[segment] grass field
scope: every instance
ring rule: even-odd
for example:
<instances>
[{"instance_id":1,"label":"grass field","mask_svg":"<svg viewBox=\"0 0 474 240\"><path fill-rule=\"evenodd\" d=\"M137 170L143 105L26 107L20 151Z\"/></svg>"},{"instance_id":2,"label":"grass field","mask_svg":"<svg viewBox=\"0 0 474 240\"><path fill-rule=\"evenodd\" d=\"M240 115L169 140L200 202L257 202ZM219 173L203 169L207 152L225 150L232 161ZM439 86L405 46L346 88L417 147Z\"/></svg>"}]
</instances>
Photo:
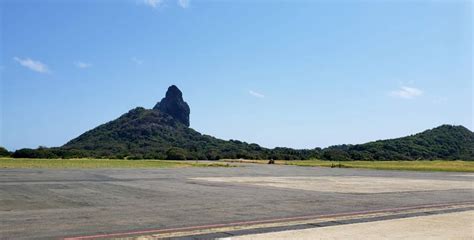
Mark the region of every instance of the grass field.
<instances>
[{"instance_id":1,"label":"grass field","mask_svg":"<svg viewBox=\"0 0 474 240\"><path fill-rule=\"evenodd\" d=\"M425 171L439 171L462 172L474 172L474 161L448 161L442 160L426 161L339 161L307 160L295 160L291 161L277 160L275 164L300 166L309 167L330 167L353 168L380 169L378 170L402 170ZM266 164L268 160L224 160L230 162L245 162Z\"/></svg>"},{"instance_id":2,"label":"grass field","mask_svg":"<svg viewBox=\"0 0 474 240\"><path fill-rule=\"evenodd\" d=\"M227 163L218 162L214 163L207 162L185 161L152 160L126 160L104 159L24 159L0 158L0 168L56 168L60 169L69 168L166 168L189 167L231 167L234 166Z\"/></svg>"},{"instance_id":3,"label":"grass field","mask_svg":"<svg viewBox=\"0 0 474 240\"><path fill-rule=\"evenodd\" d=\"M225 160L218 162L180 161L158 160L127 160L105 159L24 159L0 158L0 168L94 168L166 168L189 167L234 167L227 162L240 162L266 164L268 160ZM291 165L307 167L324 167L357 168L388 170L403 170L426 171L440 171L463 172L474 172L474 161L447 161L443 160L427 161L342 161L304 160L295 160L291 161L277 160L275 164L286 165Z\"/></svg>"}]
</instances>

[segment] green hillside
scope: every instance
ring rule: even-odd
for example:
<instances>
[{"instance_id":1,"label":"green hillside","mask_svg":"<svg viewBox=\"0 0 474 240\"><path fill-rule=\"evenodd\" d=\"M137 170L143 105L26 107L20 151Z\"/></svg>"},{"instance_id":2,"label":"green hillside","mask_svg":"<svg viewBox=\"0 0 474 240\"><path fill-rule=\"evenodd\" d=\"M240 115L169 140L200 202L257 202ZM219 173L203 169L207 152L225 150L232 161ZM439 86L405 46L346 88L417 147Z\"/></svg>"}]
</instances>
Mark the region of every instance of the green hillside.
<instances>
[{"instance_id":1,"label":"green hillside","mask_svg":"<svg viewBox=\"0 0 474 240\"><path fill-rule=\"evenodd\" d=\"M188 105L183 99L181 91L175 86L170 86L165 97L151 109L147 109L140 107L133 109L114 120L88 131L60 147L53 148L21 149L14 152L12 156L18 158L73 158L82 157L132 159L164 159L213 160L225 158L230 159L276 159L289 160L302 159L345 160L417 160L422 159L429 160L433 159L456 160L474 160L474 133L462 126L445 125L413 135L401 138L378 141L355 145L342 145L334 146L323 149L319 148L304 150L285 148L268 149L255 144L251 144L235 140L222 140L208 135L204 135L190 128L190 109ZM3 155L8 155L9 151L3 150Z\"/></svg>"},{"instance_id":2,"label":"green hillside","mask_svg":"<svg viewBox=\"0 0 474 240\"><path fill-rule=\"evenodd\" d=\"M468 160L474 160L474 133L468 129L462 126L442 125L442 126L413 135L396 139L382 140L356 145L345 145L335 146L325 149L323 155L324 159L375 160L409 160L432 159L438 159L453 160L457 159Z\"/></svg>"},{"instance_id":3,"label":"green hillside","mask_svg":"<svg viewBox=\"0 0 474 240\"><path fill-rule=\"evenodd\" d=\"M64 150L79 150L88 156L94 157L137 158L172 159L219 159L224 157L229 158L266 158L265 154L266 150L255 144L249 144L237 141L225 141L207 135L203 135L181 123L169 115L156 110L149 110L142 108L136 108L123 115L117 119L87 132L65 144L61 149Z\"/></svg>"}]
</instances>

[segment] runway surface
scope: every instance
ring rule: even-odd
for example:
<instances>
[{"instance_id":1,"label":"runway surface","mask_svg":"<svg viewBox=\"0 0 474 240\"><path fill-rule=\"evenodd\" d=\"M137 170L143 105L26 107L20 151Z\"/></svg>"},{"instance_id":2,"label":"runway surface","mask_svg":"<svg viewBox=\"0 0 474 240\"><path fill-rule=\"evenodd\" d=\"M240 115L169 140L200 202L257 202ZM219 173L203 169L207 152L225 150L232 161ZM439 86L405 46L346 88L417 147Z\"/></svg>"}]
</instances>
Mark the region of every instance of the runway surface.
<instances>
[{"instance_id":1,"label":"runway surface","mask_svg":"<svg viewBox=\"0 0 474 240\"><path fill-rule=\"evenodd\" d=\"M398 240L421 239L437 240L456 239L473 239L474 223L473 224L474 215L474 211L465 211L461 212L404 218L373 222L368 222L343 225L330 226L326 227L305 229L247 235L228 238L234 240L268 240L283 239L316 240L346 239L357 240L390 240L394 239Z\"/></svg>"},{"instance_id":2,"label":"runway surface","mask_svg":"<svg viewBox=\"0 0 474 240\"><path fill-rule=\"evenodd\" d=\"M474 201L473 174L461 173L390 171L287 166L243 164L234 168L185 168L163 169L86 169L68 170L46 169L0 169L0 239L58 239L65 238L88 239L92 236L114 237L132 237L140 233L147 234L166 229L183 229L201 226L229 225L245 222L260 223L277 219L288 219L309 216L341 215L360 212L374 212L386 210L469 203Z\"/></svg>"}]
</instances>

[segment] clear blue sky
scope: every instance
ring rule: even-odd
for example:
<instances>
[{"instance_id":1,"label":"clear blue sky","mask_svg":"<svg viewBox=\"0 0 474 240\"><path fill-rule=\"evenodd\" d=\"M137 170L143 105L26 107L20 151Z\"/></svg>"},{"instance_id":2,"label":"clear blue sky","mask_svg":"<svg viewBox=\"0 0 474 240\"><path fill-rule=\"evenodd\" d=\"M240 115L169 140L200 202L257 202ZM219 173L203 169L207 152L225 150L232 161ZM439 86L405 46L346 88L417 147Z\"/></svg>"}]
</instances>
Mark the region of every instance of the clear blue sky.
<instances>
[{"instance_id":1,"label":"clear blue sky","mask_svg":"<svg viewBox=\"0 0 474 240\"><path fill-rule=\"evenodd\" d=\"M310 148L346 143L361 143L373 140L403 136L447 123L473 128L472 21L473 6L470 1L272 1L122 0L118 1L1 0L1 115L0 144L11 150L25 147L58 146L98 125L114 119L136 106L150 108L163 97L168 85L175 84L183 91L185 99L191 107L191 127L201 132L225 139L237 139L270 147L279 146Z\"/></svg>"}]
</instances>

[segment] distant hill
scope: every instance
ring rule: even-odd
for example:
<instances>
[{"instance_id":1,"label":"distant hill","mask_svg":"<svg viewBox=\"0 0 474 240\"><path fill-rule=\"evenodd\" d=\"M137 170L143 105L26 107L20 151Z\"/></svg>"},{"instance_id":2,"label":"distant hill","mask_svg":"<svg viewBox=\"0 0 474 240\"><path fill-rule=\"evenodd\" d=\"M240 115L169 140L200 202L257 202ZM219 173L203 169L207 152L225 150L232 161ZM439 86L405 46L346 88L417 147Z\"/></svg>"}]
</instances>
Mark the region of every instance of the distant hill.
<instances>
[{"instance_id":1,"label":"distant hill","mask_svg":"<svg viewBox=\"0 0 474 240\"><path fill-rule=\"evenodd\" d=\"M61 149L66 150L80 150L86 153L86 155L100 157L113 157L122 158L126 157L137 158L150 158L163 159L167 158L176 159L218 159L224 156L224 153L229 152L231 157L237 158L247 156L249 153L259 157L258 153L264 149L255 144L247 144L236 141L225 141L207 135L203 135L175 119L168 114L152 109L145 109L140 107L132 110L117 119L102 125L83 134L64 145Z\"/></svg>"},{"instance_id":2,"label":"distant hill","mask_svg":"<svg viewBox=\"0 0 474 240\"><path fill-rule=\"evenodd\" d=\"M151 109L138 107L114 120L88 131L60 147L55 148L21 149L14 152L13 157L56 158L88 157L140 159L144 158L157 159L187 159L214 160L224 158L236 159L240 158L251 159L283 159L287 160L315 158L329 160L406 160L429 159L453 159L474 160L474 133L465 127L445 125L410 136L401 138L377 141L358 145L342 145L334 146L323 149L319 148L304 150L299 150L288 148L280 148L268 149L255 144L251 144L235 140L225 141L208 135L204 135L190 128L190 109L187 103L183 100L182 93L175 85L169 87L165 97Z\"/></svg>"},{"instance_id":3,"label":"distant hill","mask_svg":"<svg viewBox=\"0 0 474 240\"><path fill-rule=\"evenodd\" d=\"M55 150L61 154L61 150L66 153L74 152L85 156L123 158L183 159L206 159L213 160L223 158L267 159L272 157L277 158L297 159L301 158L303 151L296 151L291 149L279 148L271 151L256 144L250 144L235 140L226 141L207 135L202 134L189 127L189 118L190 110L188 104L183 100L181 91L175 86L170 86L165 97L152 109L136 108L116 119L93 129L68 142L63 146ZM307 155L311 151L306 151ZM309 154L304 157L309 158Z\"/></svg>"},{"instance_id":4,"label":"distant hill","mask_svg":"<svg viewBox=\"0 0 474 240\"><path fill-rule=\"evenodd\" d=\"M395 159L404 160L431 159L445 159L452 160L457 159L470 160L474 160L474 133L468 129L462 126L443 125L414 135L393 139L376 141L363 144L353 145L343 145L335 146L325 149L322 157L328 159L336 158L340 159L363 160L391 160Z\"/></svg>"},{"instance_id":5,"label":"distant hill","mask_svg":"<svg viewBox=\"0 0 474 240\"><path fill-rule=\"evenodd\" d=\"M0 146L0 157L5 157L10 155L11 153L6 149L5 148Z\"/></svg>"}]
</instances>

